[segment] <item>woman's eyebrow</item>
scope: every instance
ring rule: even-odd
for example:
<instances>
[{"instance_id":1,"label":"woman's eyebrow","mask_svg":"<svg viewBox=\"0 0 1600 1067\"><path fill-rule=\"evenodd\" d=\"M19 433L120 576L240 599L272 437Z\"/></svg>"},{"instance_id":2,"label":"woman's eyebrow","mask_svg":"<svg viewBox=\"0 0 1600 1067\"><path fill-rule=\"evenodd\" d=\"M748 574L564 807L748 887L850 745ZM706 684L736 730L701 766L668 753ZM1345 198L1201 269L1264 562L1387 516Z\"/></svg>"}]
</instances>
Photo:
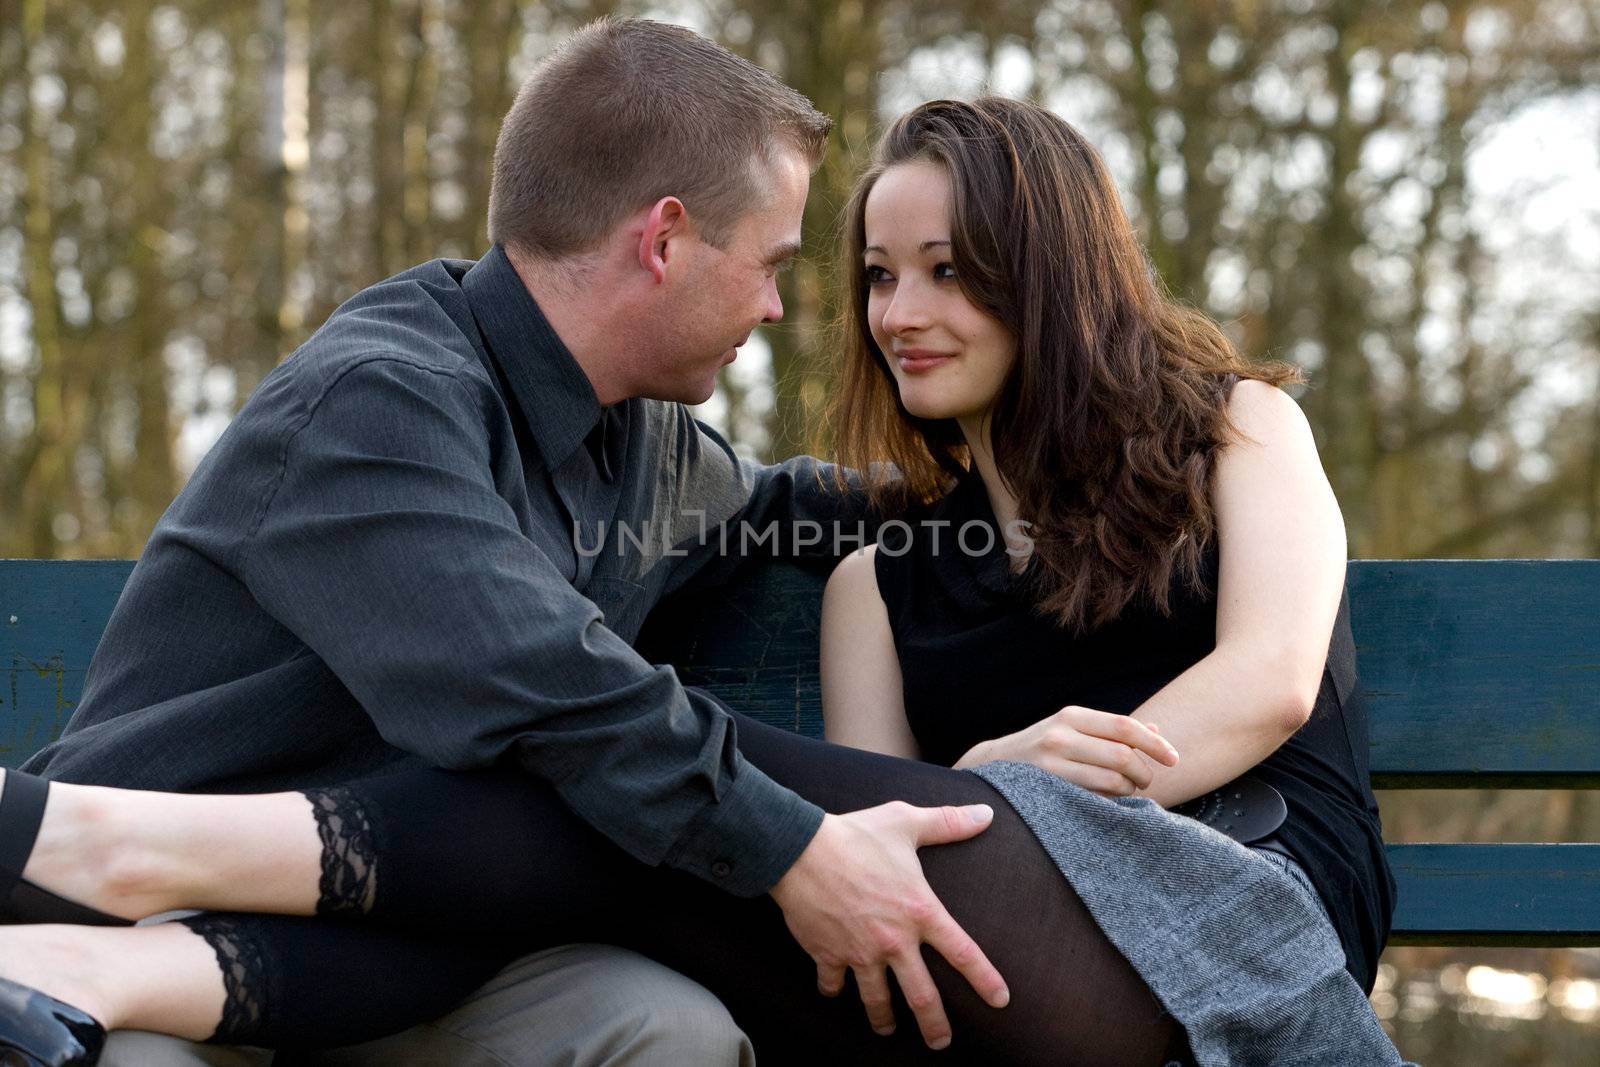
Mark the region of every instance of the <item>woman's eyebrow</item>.
<instances>
[{"instance_id":1,"label":"woman's eyebrow","mask_svg":"<svg viewBox=\"0 0 1600 1067\"><path fill-rule=\"evenodd\" d=\"M948 240L940 239L942 240L931 240L922 242L918 247L919 252L925 252L932 248L943 246L948 246L952 243ZM886 250L881 246L875 245L868 245L863 248L863 254L873 252L881 254L887 254Z\"/></svg>"}]
</instances>

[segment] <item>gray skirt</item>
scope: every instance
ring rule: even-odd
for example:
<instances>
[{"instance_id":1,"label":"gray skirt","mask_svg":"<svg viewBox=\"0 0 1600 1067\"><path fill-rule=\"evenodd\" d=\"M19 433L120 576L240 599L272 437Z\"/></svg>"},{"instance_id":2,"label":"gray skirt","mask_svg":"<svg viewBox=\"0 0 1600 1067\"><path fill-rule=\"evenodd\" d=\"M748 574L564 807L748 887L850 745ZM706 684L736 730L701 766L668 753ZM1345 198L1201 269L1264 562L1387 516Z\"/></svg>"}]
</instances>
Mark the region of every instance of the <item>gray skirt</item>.
<instances>
[{"instance_id":1,"label":"gray skirt","mask_svg":"<svg viewBox=\"0 0 1600 1067\"><path fill-rule=\"evenodd\" d=\"M1305 872L1293 860L1271 851L1250 849L1193 820L1173 814L1144 798L1102 798L1027 763L995 762L972 769L1005 797L1046 849L1111 942L1134 967L1169 1014L1183 1026L1199 1065L1337 1065L1355 1067L1403 1063L1356 982L1347 972L1339 939Z\"/></svg>"}]
</instances>

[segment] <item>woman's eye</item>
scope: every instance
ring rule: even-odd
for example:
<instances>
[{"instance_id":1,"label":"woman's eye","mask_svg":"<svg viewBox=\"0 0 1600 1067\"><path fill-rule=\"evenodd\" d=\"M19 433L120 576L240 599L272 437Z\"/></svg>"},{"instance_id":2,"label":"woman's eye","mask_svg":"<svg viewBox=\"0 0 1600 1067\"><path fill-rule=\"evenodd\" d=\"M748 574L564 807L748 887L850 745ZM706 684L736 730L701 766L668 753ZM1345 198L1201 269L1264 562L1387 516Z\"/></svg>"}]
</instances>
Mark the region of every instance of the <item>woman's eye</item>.
<instances>
[{"instance_id":1,"label":"woman's eye","mask_svg":"<svg viewBox=\"0 0 1600 1067\"><path fill-rule=\"evenodd\" d=\"M952 263L940 263L935 266L933 273L935 280L953 280L955 277L955 269Z\"/></svg>"},{"instance_id":2,"label":"woman's eye","mask_svg":"<svg viewBox=\"0 0 1600 1067\"><path fill-rule=\"evenodd\" d=\"M869 285L876 285L891 279L887 270L879 266L867 266L865 269L865 279Z\"/></svg>"}]
</instances>

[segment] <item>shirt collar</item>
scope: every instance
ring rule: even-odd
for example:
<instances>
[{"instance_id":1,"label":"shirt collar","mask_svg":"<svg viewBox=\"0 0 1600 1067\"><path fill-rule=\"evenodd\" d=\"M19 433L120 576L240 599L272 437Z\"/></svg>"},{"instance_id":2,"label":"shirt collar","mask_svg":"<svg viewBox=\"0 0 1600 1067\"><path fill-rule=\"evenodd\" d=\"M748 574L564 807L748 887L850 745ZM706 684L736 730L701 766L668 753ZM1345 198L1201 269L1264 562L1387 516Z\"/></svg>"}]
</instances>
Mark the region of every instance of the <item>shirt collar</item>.
<instances>
[{"instance_id":1,"label":"shirt collar","mask_svg":"<svg viewBox=\"0 0 1600 1067\"><path fill-rule=\"evenodd\" d=\"M498 243L463 276L462 287L491 359L499 366L549 470L558 467L601 421L602 410L592 384L540 309Z\"/></svg>"}]
</instances>

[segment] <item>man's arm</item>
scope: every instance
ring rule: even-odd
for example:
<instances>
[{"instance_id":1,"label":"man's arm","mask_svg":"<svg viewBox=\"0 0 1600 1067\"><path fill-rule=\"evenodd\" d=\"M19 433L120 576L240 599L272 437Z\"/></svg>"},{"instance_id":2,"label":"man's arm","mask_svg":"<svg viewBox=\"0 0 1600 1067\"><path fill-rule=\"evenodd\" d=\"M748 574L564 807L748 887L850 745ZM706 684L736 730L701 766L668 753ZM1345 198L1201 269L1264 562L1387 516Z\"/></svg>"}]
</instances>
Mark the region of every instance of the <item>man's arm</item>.
<instances>
[{"instance_id":1,"label":"man's arm","mask_svg":"<svg viewBox=\"0 0 1600 1067\"><path fill-rule=\"evenodd\" d=\"M729 718L712 700L682 689L670 668L653 668L604 625L602 617L519 526L517 516L495 487L489 434L510 434L510 427L471 382L399 359L378 356L350 369L318 399L284 449L281 478L267 492L245 552L244 574L254 597L326 662L368 712L385 740L446 768L480 767L509 756L552 784L575 811L639 860L687 870L743 896L766 892L789 867L817 830L822 812L741 759Z\"/></svg>"},{"instance_id":2,"label":"man's arm","mask_svg":"<svg viewBox=\"0 0 1600 1067\"><path fill-rule=\"evenodd\" d=\"M729 580L748 563L779 558L817 567L825 573L841 556L875 542L882 517L870 509L859 475L806 455L768 466L738 457L725 439L681 405L675 405L672 413L680 507L704 508L710 517L699 535L676 547L687 553L675 567L664 593L670 594L689 584L705 587ZM847 488L837 487L835 473L842 473Z\"/></svg>"},{"instance_id":3,"label":"man's arm","mask_svg":"<svg viewBox=\"0 0 1600 1067\"><path fill-rule=\"evenodd\" d=\"M574 811L644 863L667 863L743 896L771 890L797 939L816 961L825 990L836 991L846 965L879 980L889 965L916 996L919 1020L930 1042L946 1039L950 1030L919 952L925 942L944 954L991 1004L1005 999L1003 980L934 896L921 872L916 847L971 837L988 825L957 808L922 809L899 804L824 818L818 808L768 778L737 752L732 719L710 699L680 687L671 668L652 668L618 637L523 531L493 483L489 436L511 431L460 378L381 356L352 369L320 398L284 451L282 476L266 495L243 567L253 595L326 662L368 711L385 740L445 767L476 767L510 756L552 784Z\"/></svg>"}]
</instances>

